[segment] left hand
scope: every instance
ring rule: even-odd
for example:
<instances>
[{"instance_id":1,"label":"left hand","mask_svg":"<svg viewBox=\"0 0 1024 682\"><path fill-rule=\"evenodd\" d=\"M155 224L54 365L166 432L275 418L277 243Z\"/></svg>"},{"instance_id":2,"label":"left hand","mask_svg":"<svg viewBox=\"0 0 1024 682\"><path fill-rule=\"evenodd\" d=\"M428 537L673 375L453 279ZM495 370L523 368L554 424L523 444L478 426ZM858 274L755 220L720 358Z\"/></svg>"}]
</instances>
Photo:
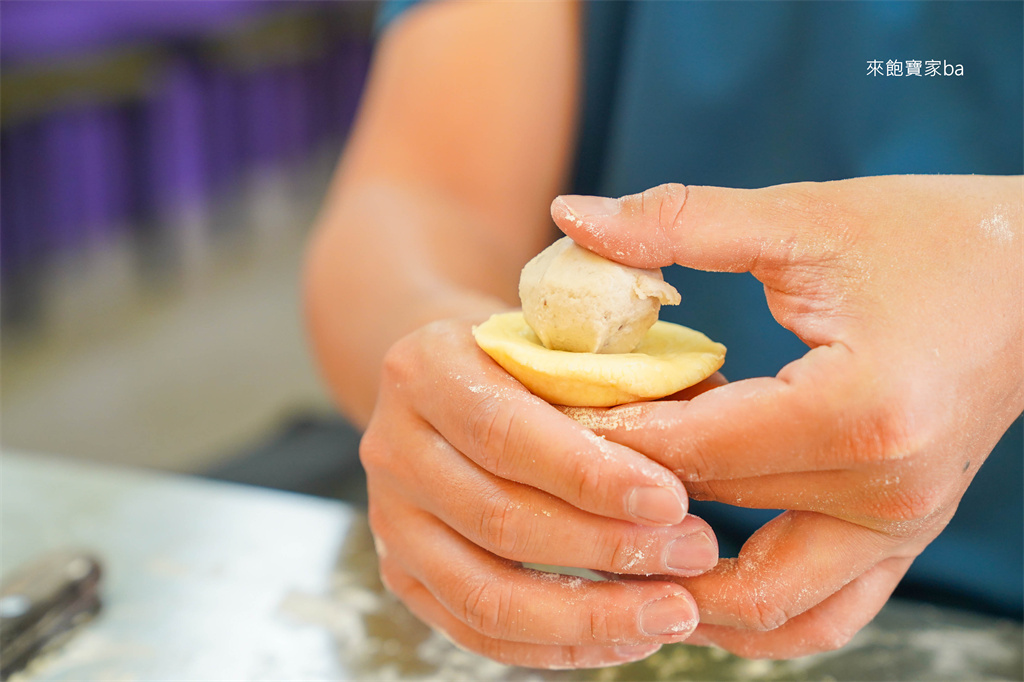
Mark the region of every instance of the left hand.
<instances>
[{"instance_id":1,"label":"left hand","mask_svg":"<svg viewBox=\"0 0 1024 682\"><path fill-rule=\"evenodd\" d=\"M716 644L746 657L788 658L842 646L879 611L916 556L943 530L981 464L1024 406L1024 283L1022 279L1022 178L974 176L899 176L787 185L751 190L663 185L619 200L561 196L552 204L552 215L566 234L597 253L632 266L651 268L677 263L702 270L750 272L762 282L773 317L808 345L811 351L770 378L754 378L717 387L690 400L629 405L587 415L599 434L642 452L679 474L692 497L749 507L788 510L754 533L736 559L723 560L708 574L679 581L696 597L702 622L689 642Z\"/></svg>"}]
</instances>

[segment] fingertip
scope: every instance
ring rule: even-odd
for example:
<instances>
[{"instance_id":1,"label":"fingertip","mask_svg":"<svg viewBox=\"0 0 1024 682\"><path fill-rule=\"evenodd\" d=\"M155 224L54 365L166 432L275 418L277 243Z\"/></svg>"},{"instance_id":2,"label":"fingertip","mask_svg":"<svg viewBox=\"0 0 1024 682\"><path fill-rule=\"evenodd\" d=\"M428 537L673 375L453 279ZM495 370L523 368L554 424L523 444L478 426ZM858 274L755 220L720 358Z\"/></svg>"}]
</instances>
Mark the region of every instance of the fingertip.
<instances>
[{"instance_id":1,"label":"fingertip","mask_svg":"<svg viewBox=\"0 0 1024 682\"><path fill-rule=\"evenodd\" d=\"M553 200L551 207L551 216L558 227L579 245L605 258L633 267L645 268L658 267L669 263L653 262L649 248L634 232L633 220L622 210L623 200L603 197L576 195L562 195Z\"/></svg>"},{"instance_id":2,"label":"fingertip","mask_svg":"<svg viewBox=\"0 0 1024 682\"><path fill-rule=\"evenodd\" d=\"M639 486L634 488L629 492L627 500L627 510L632 517L640 523L647 525L669 526L676 525L682 522L686 516L688 507L688 499L678 488L666 486Z\"/></svg>"},{"instance_id":3,"label":"fingertip","mask_svg":"<svg viewBox=\"0 0 1024 682\"><path fill-rule=\"evenodd\" d=\"M595 467L589 474L589 479L605 482L594 489L593 494L597 501L586 507L591 511L648 526L676 526L686 518L688 509L688 497L685 489L678 477L670 470L630 448L597 436L588 430L583 430L586 440L596 443L602 456L598 459L590 459L590 466Z\"/></svg>"},{"instance_id":4,"label":"fingertip","mask_svg":"<svg viewBox=\"0 0 1024 682\"><path fill-rule=\"evenodd\" d=\"M574 229L579 229L583 228L582 219L576 216L565 201L563 196L560 195L553 200L550 206L550 215L555 224L567 235L572 237Z\"/></svg>"},{"instance_id":5,"label":"fingertip","mask_svg":"<svg viewBox=\"0 0 1024 682\"><path fill-rule=\"evenodd\" d=\"M585 195L561 195L552 202L552 216L557 221L559 217L579 226L589 218L606 217L618 214L621 208L621 200L614 198Z\"/></svg>"},{"instance_id":6,"label":"fingertip","mask_svg":"<svg viewBox=\"0 0 1024 682\"><path fill-rule=\"evenodd\" d=\"M691 595L687 592L680 592L653 601L642 607L638 615L640 631L648 636L669 638L673 641L682 641L688 638L696 628L699 623L699 613L697 604Z\"/></svg>"},{"instance_id":7,"label":"fingertip","mask_svg":"<svg viewBox=\"0 0 1024 682\"><path fill-rule=\"evenodd\" d=\"M678 538L667 545L665 552L665 560L666 568L674 573L683 577L693 577L710 571L717 565L719 558L719 549L717 540L711 532L698 531Z\"/></svg>"}]
</instances>

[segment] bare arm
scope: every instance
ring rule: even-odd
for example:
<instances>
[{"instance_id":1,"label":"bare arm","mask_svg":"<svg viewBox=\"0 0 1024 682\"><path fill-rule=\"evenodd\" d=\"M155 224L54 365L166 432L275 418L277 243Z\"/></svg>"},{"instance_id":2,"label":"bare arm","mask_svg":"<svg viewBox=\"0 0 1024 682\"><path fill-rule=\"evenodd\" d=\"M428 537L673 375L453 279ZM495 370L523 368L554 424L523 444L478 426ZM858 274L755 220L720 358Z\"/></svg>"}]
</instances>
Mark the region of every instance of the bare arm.
<instances>
[{"instance_id":1,"label":"bare arm","mask_svg":"<svg viewBox=\"0 0 1024 682\"><path fill-rule=\"evenodd\" d=\"M571 159L577 95L578 47L577 6L565 3L434 3L415 9L389 29L376 54L361 113L321 215L308 259L305 285L307 317L315 350L336 400L353 420L364 427L374 404L381 364L386 350L402 336L432 320L469 314L486 314L515 303L519 268L551 238L548 205L565 183Z\"/></svg>"}]
</instances>

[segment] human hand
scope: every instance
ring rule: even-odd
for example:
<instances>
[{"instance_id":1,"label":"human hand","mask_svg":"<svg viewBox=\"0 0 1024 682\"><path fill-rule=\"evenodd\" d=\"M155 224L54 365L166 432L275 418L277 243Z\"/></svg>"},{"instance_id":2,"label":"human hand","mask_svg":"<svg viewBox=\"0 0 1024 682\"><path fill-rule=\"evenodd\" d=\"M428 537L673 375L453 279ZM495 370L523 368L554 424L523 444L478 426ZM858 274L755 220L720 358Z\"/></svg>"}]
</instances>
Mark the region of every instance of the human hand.
<instances>
[{"instance_id":1,"label":"human hand","mask_svg":"<svg viewBox=\"0 0 1024 682\"><path fill-rule=\"evenodd\" d=\"M643 658L665 643L686 640L697 623L697 608L687 590L676 582L655 575L692 576L713 567L719 555L714 535L704 521L686 514L686 492L675 474L633 450L598 437L529 392L476 347L469 321L451 320L428 325L399 341L387 354L376 407L361 444L361 457L368 475L369 513L385 584L421 618L464 647L506 663L545 668L605 666ZM522 568L519 562L581 567L625 575L606 582L591 582Z\"/></svg>"},{"instance_id":2,"label":"human hand","mask_svg":"<svg viewBox=\"0 0 1024 682\"><path fill-rule=\"evenodd\" d=\"M754 533L736 559L723 559L711 573L681 581L698 601L702 621L690 642L713 643L746 657L793 657L842 646L879 611L915 557L942 531L981 464L1024 405L1022 267L1022 179L1001 177L903 176L785 185L754 190L664 185L618 200L567 196L552 203L552 215L566 234L597 253L632 266L650 268L676 263L703 270L751 272L763 285L773 317L809 345L811 351L772 377L736 381L684 402L654 402L590 412L586 421L609 439L642 452L681 475L691 496L747 507L788 510Z\"/></svg>"}]
</instances>

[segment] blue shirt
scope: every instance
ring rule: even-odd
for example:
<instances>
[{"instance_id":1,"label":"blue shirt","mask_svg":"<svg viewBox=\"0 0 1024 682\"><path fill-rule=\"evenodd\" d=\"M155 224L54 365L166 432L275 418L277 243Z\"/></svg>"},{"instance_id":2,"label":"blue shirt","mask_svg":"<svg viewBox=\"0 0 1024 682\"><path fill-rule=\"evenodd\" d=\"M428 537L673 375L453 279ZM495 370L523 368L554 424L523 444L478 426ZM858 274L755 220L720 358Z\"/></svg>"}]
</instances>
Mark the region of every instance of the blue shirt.
<instances>
[{"instance_id":1,"label":"blue shirt","mask_svg":"<svg viewBox=\"0 0 1024 682\"><path fill-rule=\"evenodd\" d=\"M1020 3L951 2L839 3L596 2L585 6L584 99L573 192L618 197L666 182L756 188L786 182L911 173L937 173L1017 175L1024 173L1024 68L1024 6ZM897 592L1021 618L1024 601L1024 484L1022 422L1018 419L977 475L949 526L916 560ZM666 278L683 292L683 305L662 315L701 330L729 347L724 373L732 380L773 374L808 350L770 317L761 284L748 275L704 273L676 267L666 269ZM775 513L710 503L693 503L692 510L714 526L725 553L734 555L743 539ZM382 26L412 2L386 2L379 18ZM928 62L941 61L940 74L962 65L964 75L926 75ZM904 76L885 76L888 61L899 62ZM921 61L921 76L907 75L907 61ZM871 60L881 61L881 75L867 75Z\"/></svg>"}]
</instances>

